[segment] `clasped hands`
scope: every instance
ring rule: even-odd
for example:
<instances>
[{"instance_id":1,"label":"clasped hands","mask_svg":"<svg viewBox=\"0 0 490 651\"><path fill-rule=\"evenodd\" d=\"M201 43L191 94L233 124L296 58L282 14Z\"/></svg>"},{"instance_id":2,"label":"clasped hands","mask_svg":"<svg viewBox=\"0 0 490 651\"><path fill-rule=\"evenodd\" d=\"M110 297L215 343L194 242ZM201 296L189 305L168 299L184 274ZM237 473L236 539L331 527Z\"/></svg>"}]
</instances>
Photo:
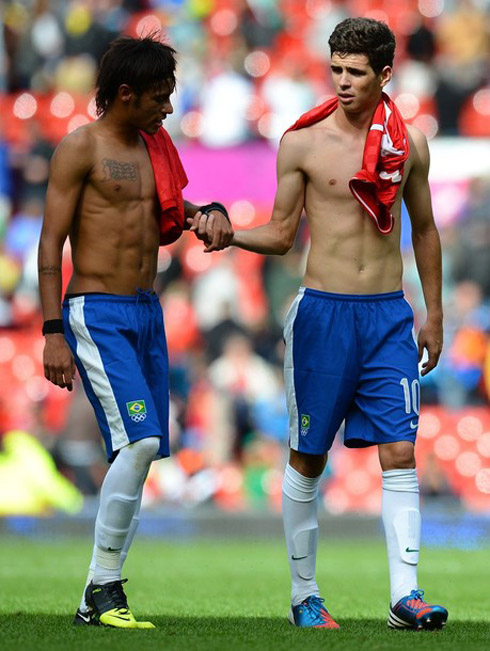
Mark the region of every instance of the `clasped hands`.
<instances>
[{"instance_id":1,"label":"clasped hands","mask_svg":"<svg viewBox=\"0 0 490 651\"><path fill-rule=\"evenodd\" d=\"M189 230L195 233L197 238L205 244L204 252L208 253L225 249L232 243L234 232L233 228L229 220L218 210L213 210L208 213L197 211L193 218L187 218L187 222L190 226Z\"/></svg>"}]
</instances>

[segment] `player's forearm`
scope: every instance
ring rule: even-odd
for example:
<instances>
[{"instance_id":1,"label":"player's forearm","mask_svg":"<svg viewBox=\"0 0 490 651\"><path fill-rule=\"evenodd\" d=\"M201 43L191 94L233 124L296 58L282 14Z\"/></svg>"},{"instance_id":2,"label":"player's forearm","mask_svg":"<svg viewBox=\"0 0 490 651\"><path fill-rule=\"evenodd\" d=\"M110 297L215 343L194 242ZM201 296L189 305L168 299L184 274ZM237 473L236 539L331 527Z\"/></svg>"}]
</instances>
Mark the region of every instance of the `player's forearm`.
<instances>
[{"instance_id":1,"label":"player's forearm","mask_svg":"<svg viewBox=\"0 0 490 651\"><path fill-rule=\"evenodd\" d=\"M59 319L61 316L62 271L61 273L63 243L51 238L42 235L40 242L38 256L38 269L39 289L40 297L44 320Z\"/></svg>"},{"instance_id":2,"label":"player's forearm","mask_svg":"<svg viewBox=\"0 0 490 651\"><path fill-rule=\"evenodd\" d=\"M256 253L268 255L283 255L289 251L294 242L294 238L277 224L272 221L266 224L252 229L235 231L231 245Z\"/></svg>"},{"instance_id":3,"label":"player's forearm","mask_svg":"<svg viewBox=\"0 0 490 651\"><path fill-rule=\"evenodd\" d=\"M441 247L439 235L435 226L428 228L422 232L413 232L412 237L413 247L418 271L421 282L427 313L428 320L442 320L443 315L442 302L442 260Z\"/></svg>"}]
</instances>

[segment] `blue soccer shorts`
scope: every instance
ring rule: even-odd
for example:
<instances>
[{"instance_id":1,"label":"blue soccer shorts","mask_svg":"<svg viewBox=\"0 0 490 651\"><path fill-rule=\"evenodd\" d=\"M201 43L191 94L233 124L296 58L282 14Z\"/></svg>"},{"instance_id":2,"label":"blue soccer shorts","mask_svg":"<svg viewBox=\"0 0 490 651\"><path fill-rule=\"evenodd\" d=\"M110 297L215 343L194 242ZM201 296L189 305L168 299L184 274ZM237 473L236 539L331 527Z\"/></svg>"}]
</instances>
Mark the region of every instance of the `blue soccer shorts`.
<instances>
[{"instance_id":1,"label":"blue soccer shorts","mask_svg":"<svg viewBox=\"0 0 490 651\"><path fill-rule=\"evenodd\" d=\"M329 450L341 425L345 419L344 444L349 447L359 447L401 441L415 441L420 403L420 389L418 371L418 353L413 333L413 312L402 291L373 295L352 295L334 294L302 287L286 315L284 334L286 345L284 370L289 419L289 442L292 449L309 454L323 454Z\"/></svg>"},{"instance_id":2,"label":"blue soccer shorts","mask_svg":"<svg viewBox=\"0 0 490 651\"><path fill-rule=\"evenodd\" d=\"M169 442L168 421L169 409L168 356L162 311L157 294L139 291L136 296L128 296L108 294L87 294L64 298L63 307L63 317L66 339L71 349L88 398L94 408L97 420L105 442L108 460L113 461L120 449L133 442L148 437L160 437L159 457L169 457Z\"/></svg>"}]
</instances>

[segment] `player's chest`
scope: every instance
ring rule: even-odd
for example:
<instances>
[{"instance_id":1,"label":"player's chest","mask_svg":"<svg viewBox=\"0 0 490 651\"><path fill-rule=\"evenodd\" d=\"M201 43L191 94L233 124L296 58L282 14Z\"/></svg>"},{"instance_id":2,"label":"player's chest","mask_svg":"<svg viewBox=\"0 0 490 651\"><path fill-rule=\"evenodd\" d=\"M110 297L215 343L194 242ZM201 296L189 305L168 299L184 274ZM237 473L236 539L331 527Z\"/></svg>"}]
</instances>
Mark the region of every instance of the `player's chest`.
<instances>
[{"instance_id":1,"label":"player's chest","mask_svg":"<svg viewBox=\"0 0 490 651\"><path fill-rule=\"evenodd\" d=\"M341 142L331 139L325 139L311 147L304 163L304 168L309 184L321 191L324 196L343 198L351 198L352 196L349 190L349 180L362 168L363 142Z\"/></svg>"},{"instance_id":2,"label":"player's chest","mask_svg":"<svg viewBox=\"0 0 490 651\"><path fill-rule=\"evenodd\" d=\"M155 198L155 184L153 170L146 149L128 152L116 149L99 150L91 176L92 183L98 192L106 199L112 203L147 200Z\"/></svg>"}]
</instances>

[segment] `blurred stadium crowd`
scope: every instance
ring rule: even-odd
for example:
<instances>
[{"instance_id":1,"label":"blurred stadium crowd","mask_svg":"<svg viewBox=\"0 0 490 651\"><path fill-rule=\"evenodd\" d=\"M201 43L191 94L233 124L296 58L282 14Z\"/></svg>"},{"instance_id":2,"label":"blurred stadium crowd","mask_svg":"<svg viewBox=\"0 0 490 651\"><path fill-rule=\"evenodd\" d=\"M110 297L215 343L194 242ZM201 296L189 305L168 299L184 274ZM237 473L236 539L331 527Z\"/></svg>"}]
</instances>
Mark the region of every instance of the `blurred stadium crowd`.
<instances>
[{"instance_id":1,"label":"blurred stadium crowd","mask_svg":"<svg viewBox=\"0 0 490 651\"><path fill-rule=\"evenodd\" d=\"M388 88L406 119L422 129L434 144L441 137L490 137L490 0L94 0L5 0L0 6L3 29L0 33L0 413L0 465L5 469L27 455L34 463L26 472L4 473L0 485L0 512L41 512L53 504L49 479L58 467L84 495L95 495L106 468L96 424L80 386L70 395L43 380L41 320L37 290L37 251L50 158L58 141L70 131L94 119L93 86L97 62L111 40L121 33L141 36L161 29L179 53L178 87L168 128L181 150L191 183L187 197L193 201L224 200L236 225L249 226L267 220L271 205L275 148L280 135L303 112L330 95L327 39L336 24L346 16L363 15L387 21L397 36L395 79ZM281 475L286 453L287 416L282 378L282 324L286 310L299 285L308 244L308 228L302 223L293 251L281 258L265 258L237 250L206 256L189 233L160 252L157 286L164 307L171 362L171 460L153 466L145 496L148 503L169 502L190 505L211 501L224 508L279 508ZM445 351L439 368L424 381L419 465L426 494L460 497L471 507L490 510L490 420L488 402L490 387L490 176L476 174L467 178L448 219L436 210L444 248ZM325 481L325 506L332 511L355 509L377 511L379 494L375 451L347 452L339 444L332 452L331 474ZM420 326L424 305L407 239L404 234L405 290ZM207 177L209 162L227 186L222 193L192 183L192 177ZM32 494L13 503L14 488L4 489L7 475L10 482L34 482ZM268 193L253 186L262 167L267 164ZM73 509L79 501L69 496L54 506ZM71 270L68 249L64 261L65 286ZM23 436L27 431L42 448ZM453 166L464 167L464 161L454 159Z\"/></svg>"}]
</instances>

